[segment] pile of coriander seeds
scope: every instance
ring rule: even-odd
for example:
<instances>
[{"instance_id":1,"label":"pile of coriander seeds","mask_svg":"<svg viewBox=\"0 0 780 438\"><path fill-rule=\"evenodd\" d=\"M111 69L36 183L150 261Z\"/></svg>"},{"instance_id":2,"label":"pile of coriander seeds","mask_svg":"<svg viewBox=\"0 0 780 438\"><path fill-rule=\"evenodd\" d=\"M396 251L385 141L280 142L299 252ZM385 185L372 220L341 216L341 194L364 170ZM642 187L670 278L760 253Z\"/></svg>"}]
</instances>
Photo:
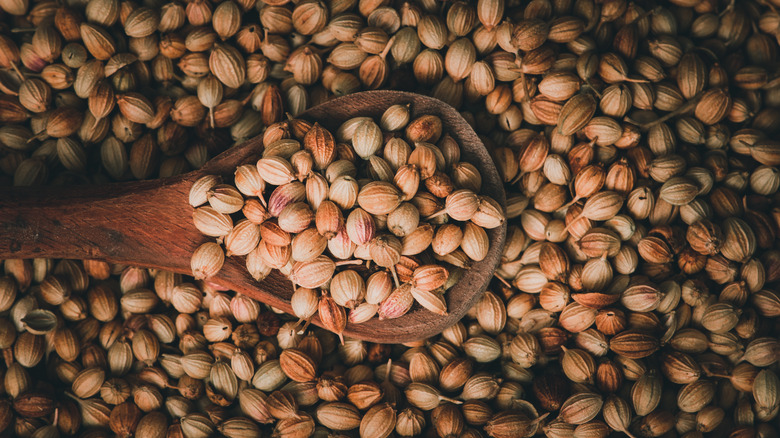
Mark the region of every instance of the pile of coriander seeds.
<instances>
[{"instance_id":1,"label":"pile of coriander seeds","mask_svg":"<svg viewBox=\"0 0 780 438\"><path fill-rule=\"evenodd\" d=\"M486 257L491 243L485 229L497 228L505 222L503 207L491 197L479 195L483 181L475 165L460 161L461 147L446 131L439 116L423 115L411 120L410 105L397 104L384 109L378 125L371 117L354 117L343 122L334 135L318 123L297 119L275 123L264 132L262 156L256 163L239 166L234 175L233 185L222 183L219 175L205 175L193 183L189 195L194 224L201 233L217 240L197 247L190 262L195 279L206 279L218 275L227 255L246 256L246 268L256 280L263 280L273 268L281 270L296 288L291 298L292 311L306 324L317 313L325 327L341 337L347 323L359 324L377 316L380 320L398 318L407 313L415 302L436 315L447 315L447 304L443 294L459 280L464 269ZM240 212L241 219L230 217Z\"/></svg>"},{"instance_id":2,"label":"pile of coriander seeds","mask_svg":"<svg viewBox=\"0 0 780 438\"><path fill-rule=\"evenodd\" d=\"M335 96L368 89L402 89L431 95L456 107L482 138L504 179L507 193L507 241L494 282L464 319L435 337L401 346L368 343L309 326L303 335L297 318L192 277L90 260L4 260L0 285L0 347L3 351L0 432L8 436L337 437L437 436L454 438L541 436L554 437L776 437L778 433L780 274L780 142L780 82L777 77L780 18L777 0L477 0L473 1L301 0L242 1L0 0L0 186L72 185L164 177L196 169L222 151Z\"/></svg>"}]
</instances>

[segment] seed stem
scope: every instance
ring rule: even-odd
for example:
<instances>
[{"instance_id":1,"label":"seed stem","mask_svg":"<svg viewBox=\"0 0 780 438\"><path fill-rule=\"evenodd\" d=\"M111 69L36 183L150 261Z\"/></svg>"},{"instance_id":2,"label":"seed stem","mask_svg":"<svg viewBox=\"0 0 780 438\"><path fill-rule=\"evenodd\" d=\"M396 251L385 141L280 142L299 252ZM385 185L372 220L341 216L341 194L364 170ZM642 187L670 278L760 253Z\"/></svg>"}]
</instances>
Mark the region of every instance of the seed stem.
<instances>
[{"instance_id":1,"label":"seed stem","mask_svg":"<svg viewBox=\"0 0 780 438\"><path fill-rule=\"evenodd\" d=\"M658 6L643 13L639 15L632 20L630 24L636 23L637 22L652 15L656 15L662 11L662 7Z\"/></svg>"},{"instance_id":2,"label":"seed stem","mask_svg":"<svg viewBox=\"0 0 780 438\"><path fill-rule=\"evenodd\" d=\"M510 180L509 184L511 185L515 184L520 181L523 176L528 172L521 171L511 180Z\"/></svg>"},{"instance_id":3,"label":"seed stem","mask_svg":"<svg viewBox=\"0 0 780 438\"><path fill-rule=\"evenodd\" d=\"M565 227L563 231L564 233L568 232L571 226L584 217L582 212L577 217L568 224Z\"/></svg>"},{"instance_id":4,"label":"seed stem","mask_svg":"<svg viewBox=\"0 0 780 438\"><path fill-rule=\"evenodd\" d=\"M560 207L556 210L556 212L565 210L566 209L571 206L583 198L579 197L580 196L575 196L571 201Z\"/></svg>"},{"instance_id":5,"label":"seed stem","mask_svg":"<svg viewBox=\"0 0 780 438\"><path fill-rule=\"evenodd\" d=\"M602 97L602 95L595 87L590 81L590 79L586 79L585 82L589 87L589 89L595 93L600 100Z\"/></svg>"},{"instance_id":6,"label":"seed stem","mask_svg":"<svg viewBox=\"0 0 780 438\"><path fill-rule=\"evenodd\" d=\"M641 130L645 131L653 127L670 119L686 112L692 108L699 101L701 97L701 92L699 94L675 110L666 114L663 116L651 122L639 126Z\"/></svg>"},{"instance_id":7,"label":"seed stem","mask_svg":"<svg viewBox=\"0 0 780 438\"><path fill-rule=\"evenodd\" d=\"M440 394L439 399L440 401L444 401L449 402L455 404L461 404L464 402L460 400L459 400L449 397L441 395Z\"/></svg>"},{"instance_id":8,"label":"seed stem","mask_svg":"<svg viewBox=\"0 0 780 438\"><path fill-rule=\"evenodd\" d=\"M26 80L25 76L19 69L15 62L11 62L11 66L19 78L22 82Z\"/></svg>"},{"instance_id":9,"label":"seed stem","mask_svg":"<svg viewBox=\"0 0 780 438\"><path fill-rule=\"evenodd\" d=\"M26 143L30 143L36 140L42 140L48 137L45 130L42 130L42 131L28 139Z\"/></svg>"},{"instance_id":10,"label":"seed stem","mask_svg":"<svg viewBox=\"0 0 780 438\"><path fill-rule=\"evenodd\" d=\"M521 85L523 89L522 103L526 103L529 101L528 96L529 92L528 91L527 82L525 72L521 69L520 73Z\"/></svg>"},{"instance_id":11,"label":"seed stem","mask_svg":"<svg viewBox=\"0 0 780 438\"><path fill-rule=\"evenodd\" d=\"M391 49L393 44L394 44L396 37L394 34L388 41L385 47L379 55L383 60L384 60Z\"/></svg>"},{"instance_id":12,"label":"seed stem","mask_svg":"<svg viewBox=\"0 0 780 438\"><path fill-rule=\"evenodd\" d=\"M514 70L520 73L520 84L523 91L523 95L521 101L523 103L529 102L528 95L529 94L528 89L527 82L525 74L523 67L523 61L522 54L519 50L516 54L515 62L514 62L517 68Z\"/></svg>"},{"instance_id":13,"label":"seed stem","mask_svg":"<svg viewBox=\"0 0 780 438\"><path fill-rule=\"evenodd\" d=\"M545 419L550 415L549 411L548 413L546 413L533 420L534 425L539 423Z\"/></svg>"},{"instance_id":14,"label":"seed stem","mask_svg":"<svg viewBox=\"0 0 780 438\"><path fill-rule=\"evenodd\" d=\"M428 220L442 215L446 213L446 208L443 209L437 212L432 215L426 217L425 219Z\"/></svg>"},{"instance_id":15,"label":"seed stem","mask_svg":"<svg viewBox=\"0 0 780 438\"><path fill-rule=\"evenodd\" d=\"M391 370L392 364L393 366L392 359L393 358L389 358L387 364L387 366L385 376L385 380L389 380Z\"/></svg>"},{"instance_id":16,"label":"seed stem","mask_svg":"<svg viewBox=\"0 0 780 438\"><path fill-rule=\"evenodd\" d=\"M727 13L733 10L735 4L735 0L730 0L729 4L718 14L718 17L722 17L723 16Z\"/></svg>"},{"instance_id":17,"label":"seed stem","mask_svg":"<svg viewBox=\"0 0 780 438\"><path fill-rule=\"evenodd\" d=\"M306 330L311 322L312 317L310 317L306 319L299 319L295 326L291 329L291 334L292 334L297 331L298 334L304 334ZM303 322L303 326L299 330L295 329L302 324Z\"/></svg>"},{"instance_id":18,"label":"seed stem","mask_svg":"<svg viewBox=\"0 0 780 438\"><path fill-rule=\"evenodd\" d=\"M502 283L508 287L512 288L513 286L505 279L496 274L494 274L494 277Z\"/></svg>"},{"instance_id":19,"label":"seed stem","mask_svg":"<svg viewBox=\"0 0 780 438\"><path fill-rule=\"evenodd\" d=\"M639 79L629 78L628 76L624 76L622 80L626 82L635 83L649 83L650 81L646 79Z\"/></svg>"},{"instance_id":20,"label":"seed stem","mask_svg":"<svg viewBox=\"0 0 780 438\"><path fill-rule=\"evenodd\" d=\"M394 265L390 267L390 268L394 281L396 288L398 288L400 287L400 283L398 279L397 273Z\"/></svg>"}]
</instances>

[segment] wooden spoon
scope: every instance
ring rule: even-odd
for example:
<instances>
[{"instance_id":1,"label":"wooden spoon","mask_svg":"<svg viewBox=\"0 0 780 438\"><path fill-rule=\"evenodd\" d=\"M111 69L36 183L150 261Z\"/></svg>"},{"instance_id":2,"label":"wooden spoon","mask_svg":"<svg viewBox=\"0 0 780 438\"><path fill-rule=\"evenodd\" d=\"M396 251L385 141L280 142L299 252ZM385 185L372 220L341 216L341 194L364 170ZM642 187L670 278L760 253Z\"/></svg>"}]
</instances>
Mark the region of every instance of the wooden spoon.
<instances>
[{"instance_id":1,"label":"wooden spoon","mask_svg":"<svg viewBox=\"0 0 780 438\"><path fill-rule=\"evenodd\" d=\"M237 165L256 162L262 149L262 140L260 136L228 150L211 160L201 169L170 178L94 186L11 188L0 193L0 259L48 258L93 259L142 267L161 269L191 275L190 258L195 248L209 240L194 227L192 220L193 209L188 202L189 189L194 181L206 174L219 174L231 178ZM396 91L368 91L335 99L306 111L300 117L317 122L334 132L343 121L356 116L371 116L378 120L385 109L394 104L411 104L412 117L431 113L441 118L445 129L461 146L462 160L475 164L482 176L482 193L489 195L503 206L506 202L503 184L489 154L473 130L454 108L438 100L416 94ZM441 317L417 306L401 318L380 321L376 318L361 324L348 324L343 335L379 343L401 343L430 337L458 321L476 301L487 286L499 261L505 240L506 224L489 231L490 249L487 257L472 266L464 276L446 295L448 314ZM219 286L244 294L289 313L293 312L289 301L293 290L291 283L277 271L261 282L254 280L246 270L244 257L229 257L218 275L209 281ZM311 323L322 325L316 316Z\"/></svg>"}]
</instances>

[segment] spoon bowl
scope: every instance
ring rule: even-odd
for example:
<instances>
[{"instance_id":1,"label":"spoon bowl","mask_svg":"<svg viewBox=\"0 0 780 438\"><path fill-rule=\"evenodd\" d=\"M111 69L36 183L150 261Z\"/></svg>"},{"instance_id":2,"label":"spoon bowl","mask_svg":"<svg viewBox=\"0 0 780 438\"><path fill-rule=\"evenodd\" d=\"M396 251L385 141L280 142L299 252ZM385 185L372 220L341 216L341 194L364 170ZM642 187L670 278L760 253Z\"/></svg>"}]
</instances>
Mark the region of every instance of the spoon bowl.
<instances>
[{"instance_id":1,"label":"spoon bowl","mask_svg":"<svg viewBox=\"0 0 780 438\"><path fill-rule=\"evenodd\" d=\"M193 182L207 174L231 176L238 165L256 162L262 151L262 136L258 136L215 157L200 169L181 175L164 179L92 186L13 188L0 192L0 259L49 258L97 259L115 263L166 270L191 276L190 259L194 250L209 239L197 230L192 221L193 208L188 204L188 194ZM490 155L471 127L454 108L436 99L411 93L395 91L367 91L334 99L304 112L299 117L318 123L334 132L343 121L356 116L368 116L379 119L385 109L394 104L410 104L412 118L430 113L441 118L445 132L449 133L461 147L461 159L476 166L482 177L482 193L505 205L503 184ZM448 310L447 315L436 315L416 305L409 313L397 319L381 320L375 318L360 324L347 324L344 336L380 343L403 343L430 337L460 320L487 287L499 262L506 234L506 224L488 231L490 247L486 258L471 265L460 281L445 294ZM220 273L207 281L218 287L241 293L291 314L290 300L293 290L292 283L276 270L259 283L245 270L245 257L228 257ZM321 327L321 321L315 316L311 322Z\"/></svg>"}]
</instances>

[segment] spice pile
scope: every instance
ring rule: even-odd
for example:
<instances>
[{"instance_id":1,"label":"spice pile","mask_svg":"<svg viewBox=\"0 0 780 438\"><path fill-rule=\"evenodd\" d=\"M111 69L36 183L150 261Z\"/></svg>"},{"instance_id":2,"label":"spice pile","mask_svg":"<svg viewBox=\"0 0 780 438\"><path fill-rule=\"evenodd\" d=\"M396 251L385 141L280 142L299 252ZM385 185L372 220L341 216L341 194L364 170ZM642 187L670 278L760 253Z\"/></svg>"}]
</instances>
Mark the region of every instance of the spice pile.
<instances>
[{"instance_id":1,"label":"spice pile","mask_svg":"<svg viewBox=\"0 0 780 438\"><path fill-rule=\"evenodd\" d=\"M776 1L479 0L472 2L357 0L135 2L114 0L52 1L0 0L0 184L6 186L118 181L174 175L197 167L234 143L262 134L330 97L373 88L408 89L435 96L460 110L481 136L506 183L508 234L496 280L464 319L434 338L403 346L369 344L312 327L300 335L298 321L242 296L212 289L207 283L178 275L84 260L6 260L0 284L0 343L4 356L0 428L12 436L141 436L230 437L388 436L493 437L604 437L612 431L638 437L684 436L777 437L780 285L780 171L780 82L776 78L780 21Z\"/></svg>"},{"instance_id":2,"label":"spice pile","mask_svg":"<svg viewBox=\"0 0 780 438\"><path fill-rule=\"evenodd\" d=\"M410 121L409 105L392 105L384 111L379 124L369 117L355 117L344 122L334 135L319 124L297 119L270 125L263 136L263 154L256 164L242 165L236 170L233 185L221 183L220 176L206 175L193 184L189 197L195 225L204 235L217 238L217 243L207 241L194 252L191 263L194 278L205 279L218 274L226 258L221 242L229 255L246 255L246 268L259 281L273 269L282 270L297 288L291 298L294 314L307 322L317 312L324 326L341 337L348 320L355 325L373 318L392 319L405 315L415 302L433 313L445 316L448 307L443 294L460 279L460 270L486 258L490 243L485 229L498 228L505 220L502 207L489 196L480 196L481 178L474 164L460 161L461 148L445 130L438 116L424 115ZM231 215L240 212L242 217L235 222ZM454 268L459 274L449 275Z\"/></svg>"}]
</instances>

